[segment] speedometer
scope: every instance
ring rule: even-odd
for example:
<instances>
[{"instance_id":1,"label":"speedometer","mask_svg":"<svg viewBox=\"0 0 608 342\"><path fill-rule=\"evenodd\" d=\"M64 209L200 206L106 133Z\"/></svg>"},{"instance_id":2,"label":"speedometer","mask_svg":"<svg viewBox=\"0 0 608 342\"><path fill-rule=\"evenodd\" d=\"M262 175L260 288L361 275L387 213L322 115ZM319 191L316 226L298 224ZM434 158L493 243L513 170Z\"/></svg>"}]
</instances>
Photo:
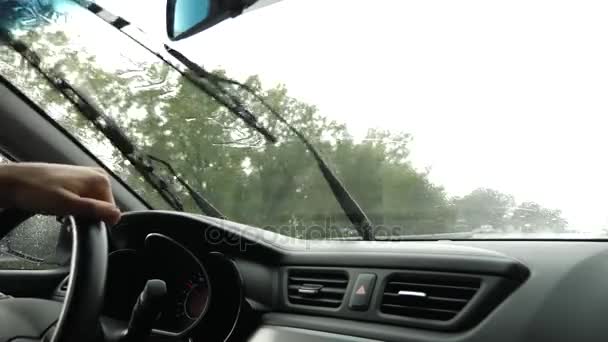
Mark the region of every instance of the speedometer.
<instances>
[{"instance_id":1,"label":"speedometer","mask_svg":"<svg viewBox=\"0 0 608 342\"><path fill-rule=\"evenodd\" d=\"M188 279L184 281L177 301L176 302L176 318L181 319L185 318L190 320L195 321L205 313L207 309L209 300L209 286L208 281L202 272L195 272Z\"/></svg>"}]
</instances>

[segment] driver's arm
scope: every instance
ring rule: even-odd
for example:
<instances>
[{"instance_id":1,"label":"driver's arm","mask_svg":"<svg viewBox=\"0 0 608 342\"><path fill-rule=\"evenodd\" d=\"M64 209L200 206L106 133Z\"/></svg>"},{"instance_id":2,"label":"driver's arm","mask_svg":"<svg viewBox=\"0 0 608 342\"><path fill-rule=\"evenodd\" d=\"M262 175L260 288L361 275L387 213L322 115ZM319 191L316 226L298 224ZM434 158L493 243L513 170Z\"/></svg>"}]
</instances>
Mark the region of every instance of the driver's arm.
<instances>
[{"instance_id":1,"label":"driver's arm","mask_svg":"<svg viewBox=\"0 0 608 342\"><path fill-rule=\"evenodd\" d=\"M57 215L72 215L102 220L109 224L115 224L120 219L120 212L114 203L109 176L102 169L67 165L36 163L10 163L8 164L0 164L0 208L16 208L38 213Z\"/></svg>"}]
</instances>

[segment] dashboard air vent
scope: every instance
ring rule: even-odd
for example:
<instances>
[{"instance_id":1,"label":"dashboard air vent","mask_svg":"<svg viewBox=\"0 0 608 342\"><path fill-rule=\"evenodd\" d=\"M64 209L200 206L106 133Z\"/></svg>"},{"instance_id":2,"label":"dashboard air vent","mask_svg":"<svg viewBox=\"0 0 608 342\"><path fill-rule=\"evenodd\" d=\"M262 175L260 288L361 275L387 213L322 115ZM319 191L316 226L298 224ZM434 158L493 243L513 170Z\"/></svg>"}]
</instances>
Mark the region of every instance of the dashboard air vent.
<instances>
[{"instance_id":1,"label":"dashboard air vent","mask_svg":"<svg viewBox=\"0 0 608 342\"><path fill-rule=\"evenodd\" d=\"M288 273L287 290L289 303L293 304L333 308L341 306L348 283L348 277L346 273L341 271L310 269L290 269Z\"/></svg>"},{"instance_id":2,"label":"dashboard air vent","mask_svg":"<svg viewBox=\"0 0 608 342\"><path fill-rule=\"evenodd\" d=\"M426 275L416 274L395 274L389 277L384 290L381 307L381 312L386 314L421 319L443 321L447 321L455 317L467 304L479 290L481 283L481 279L472 277Z\"/></svg>"}]
</instances>

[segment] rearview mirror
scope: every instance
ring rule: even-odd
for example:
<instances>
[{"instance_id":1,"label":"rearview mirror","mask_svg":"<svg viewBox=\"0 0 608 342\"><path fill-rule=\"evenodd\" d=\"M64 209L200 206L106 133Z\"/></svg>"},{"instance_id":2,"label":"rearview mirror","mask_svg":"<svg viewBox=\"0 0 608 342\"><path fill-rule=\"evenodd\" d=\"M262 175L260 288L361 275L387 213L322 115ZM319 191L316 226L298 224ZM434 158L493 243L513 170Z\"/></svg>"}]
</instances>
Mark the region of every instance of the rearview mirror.
<instances>
[{"instance_id":1,"label":"rearview mirror","mask_svg":"<svg viewBox=\"0 0 608 342\"><path fill-rule=\"evenodd\" d=\"M179 40L193 35L213 26L229 18L237 16L241 14L243 10L255 3L258 0L167 0L167 33L169 38L173 41Z\"/></svg>"}]
</instances>

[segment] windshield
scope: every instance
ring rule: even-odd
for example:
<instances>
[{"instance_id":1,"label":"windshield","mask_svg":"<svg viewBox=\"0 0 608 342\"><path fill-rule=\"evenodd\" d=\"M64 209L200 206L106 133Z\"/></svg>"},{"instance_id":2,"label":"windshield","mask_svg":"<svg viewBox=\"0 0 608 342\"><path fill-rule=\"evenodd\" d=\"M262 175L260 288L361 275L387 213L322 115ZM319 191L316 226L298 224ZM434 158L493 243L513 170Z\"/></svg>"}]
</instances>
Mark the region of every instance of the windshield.
<instances>
[{"instance_id":1,"label":"windshield","mask_svg":"<svg viewBox=\"0 0 608 342\"><path fill-rule=\"evenodd\" d=\"M229 21L172 46L215 73L239 79L255 89L310 140L369 217L377 239L602 238L607 233L608 221L602 202L608 166L600 156L607 139L600 124L607 105L601 100L608 72L604 62L608 54L594 39L607 28L600 11L572 11L571 7L540 2L522 12L524 4L494 5L472 1L456 4L444 1L419 3L386 1L399 9L387 13L379 3L376 14L363 2L285 0ZM4 24L36 50L45 65L86 90L141 149L171 163L177 172L230 220L308 239L357 238L359 234L344 214L307 148L255 98L241 91L240 98L279 141L274 145L158 58L91 13L70 1L20 1L6 2L0 10ZM169 207L109 142L9 47L1 47L0 72L86 146L156 209ZM142 2L97 1L162 40L164 1L147 1L148 11L137 10ZM200 212L185 188L174 182L187 211ZM537 14L551 7L549 15Z\"/></svg>"}]
</instances>

